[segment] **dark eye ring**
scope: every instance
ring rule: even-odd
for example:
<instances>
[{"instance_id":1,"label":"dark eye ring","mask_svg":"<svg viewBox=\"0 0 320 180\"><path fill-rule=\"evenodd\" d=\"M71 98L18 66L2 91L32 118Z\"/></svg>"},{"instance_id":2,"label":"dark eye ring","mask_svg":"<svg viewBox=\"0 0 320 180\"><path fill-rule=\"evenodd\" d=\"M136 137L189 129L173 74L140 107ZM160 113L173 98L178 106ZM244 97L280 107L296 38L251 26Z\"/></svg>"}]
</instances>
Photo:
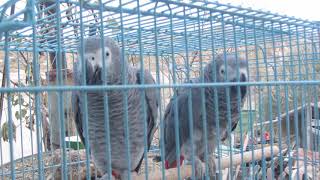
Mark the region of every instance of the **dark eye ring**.
<instances>
[{"instance_id":1,"label":"dark eye ring","mask_svg":"<svg viewBox=\"0 0 320 180\"><path fill-rule=\"evenodd\" d=\"M95 58L93 57L90 59L95 60Z\"/></svg>"},{"instance_id":2,"label":"dark eye ring","mask_svg":"<svg viewBox=\"0 0 320 180\"><path fill-rule=\"evenodd\" d=\"M224 70L222 68L221 70L221 74L224 74Z\"/></svg>"},{"instance_id":3,"label":"dark eye ring","mask_svg":"<svg viewBox=\"0 0 320 180\"><path fill-rule=\"evenodd\" d=\"M106 56L108 57L110 55L109 52L106 52Z\"/></svg>"}]
</instances>

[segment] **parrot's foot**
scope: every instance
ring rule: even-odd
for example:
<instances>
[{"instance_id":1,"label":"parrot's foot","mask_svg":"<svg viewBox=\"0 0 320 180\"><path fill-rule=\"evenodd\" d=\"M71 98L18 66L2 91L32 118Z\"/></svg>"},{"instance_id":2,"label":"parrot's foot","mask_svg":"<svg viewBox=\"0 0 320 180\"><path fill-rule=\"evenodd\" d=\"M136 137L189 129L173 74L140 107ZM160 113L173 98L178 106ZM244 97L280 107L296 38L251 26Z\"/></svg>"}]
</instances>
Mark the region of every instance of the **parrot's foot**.
<instances>
[{"instance_id":1,"label":"parrot's foot","mask_svg":"<svg viewBox=\"0 0 320 180\"><path fill-rule=\"evenodd\" d=\"M215 158L214 156L209 156L208 161L209 161L208 163L209 171L209 175L210 179L214 179L216 175L216 171Z\"/></svg>"},{"instance_id":2,"label":"parrot's foot","mask_svg":"<svg viewBox=\"0 0 320 180\"><path fill-rule=\"evenodd\" d=\"M102 177L97 180L116 180L114 176L111 176L111 179L109 179L109 176L106 172Z\"/></svg>"},{"instance_id":3,"label":"parrot's foot","mask_svg":"<svg viewBox=\"0 0 320 180\"><path fill-rule=\"evenodd\" d=\"M197 180L201 180L202 178L205 174L205 165L200 159L196 158L195 161L195 172L196 178Z\"/></svg>"},{"instance_id":4,"label":"parrot's foot","mask_svg":"<svg viewBox=\"0 0 320 180\"><path fill-rule=\"evenodd\" d=\"M206 171L205 167L205 163L204 163L198 158L196 158L195 161L195 171L196 179L199 180L204 179L205 175L205 171ZM214 156L209 156L208 161L209 174L208 175L210 180L214 180L216 176L216 171L215 160Z\"/></svg>"}]
</instances>

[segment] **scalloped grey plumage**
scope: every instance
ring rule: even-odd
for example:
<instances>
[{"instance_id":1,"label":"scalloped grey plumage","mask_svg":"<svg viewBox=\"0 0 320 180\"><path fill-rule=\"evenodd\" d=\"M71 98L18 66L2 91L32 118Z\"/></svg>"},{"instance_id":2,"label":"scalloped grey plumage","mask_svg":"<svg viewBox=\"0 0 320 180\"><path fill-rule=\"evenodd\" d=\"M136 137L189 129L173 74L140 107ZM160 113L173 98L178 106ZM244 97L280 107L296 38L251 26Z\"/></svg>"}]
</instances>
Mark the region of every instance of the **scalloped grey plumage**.
<instances>
[{"instance_id":1,"label":"scalloped grey plumage","mask_svg":"<svg viewBox=\"0 0 320 180\"><path fill-rule=\"evenodd\" d=\"M88 124L89 147L95 163L99 169L104 175L102 178L106 178L108 174L107 167L108 161L107 157L106 134L104 113L104 96L107 96L108 100L109 121L110 127L111 159L112 171L120 176L121 179L126 179L128 172L128 166L126 154L124 119L125 115L124 103L121 90L113 90L106 92L87 92ZM141 95L143 95L141 90L137 89L129 89L127 92L127 100L128 104L127 108L128 117L129 133L131 165L132 170L138 172L140 168L144 155L144 123L147 122L147 141L149 150L156 127L156 121L158 117L158 110L157 89L146 89L145 94L142 101ZM99 65L93 66L90 60L95 61L102 61L101 54L100 37L91 37L84 40L84 56L86 64L87 76L86 81L87 85L99 85L103 84L102 69ZM107 84L111 85L116 84L122 84L122 75L121 67L122 63L120 59L121 55L120 48L111 38L105 37L104 42L105 50L112 59L105 57L107 66L106 75ZM74 91L72 97L75 116L75 120L80 137L83 143L87 143L87 138L84 133L83 116L83 100L80 96L80 91ZM131 67L129 64L125 63L126 72L125 76L128 84L142 84L141 77L141 70ZM80 85L83 74L80 59L74 67L74 81L75 85ZM144 70L144 84L154 84L155 82L150 72ZM145 102L146 112L146 119L143 119L142 106ZM79 47L79 49L79 55L81 52ZM111 63L108 64L109 59Z\"/></svg>"},{"instance_id":2,"label":"scalloped grey plumage","mask_svg":"<svg viewBox=\"0 0 320 180\"><path fill-rule=\"evenodd\" d=\"M195 167L197 179L201 179L204 174L205 150L203 120L202 105L205 105L208 155L209 159L209 175L211 180L215 174L215 161L214 152L218 140L224 140L230 135L227 130L228 124L226 89L225 87L216 87L218 88L208 87L204 87L204 101L202 101L200 87L191 88L192 115L193 125L193 142L191 142L191 137L189 125L189 113L188 104L189 100L188 96L189 92L187 88L178 89L176 92L176 98L172 98L166 108L164 116L164 139L166 168L171 168L176 166L176 160L175 121L175 116L177 115L179 134L179 146L181 149L182 159L192 160L192 145L194 145L195 154ZM227 54L225 61L223 55L218 55L215 60L208 63L203 72L204 82L212 83L213 82L243 82L247 81L247 61L241 58L236 59L234 55ZM230 86L230 98L231 132L235 129L239 120L240 113L239 110L242 106L247 93L247 88L244 86L240 86L240 94L238 95L237 86ZM196 83L201 82L201 77L189 80L188 83ZM219 122L220 133L218 134L216 130L217 127L216 120ZM237 79L237 69L239 66L239 79ZM238 105L238 96L240 98L240 108ZM218 100L218 106L217 108L214 101ZM177 114L175 110L175 103L177 103ZM227 66L227 71L225 71L225 62ZM217 94L217 100L215 97L215 91ZM224 77L226 73L229 77ZM216 114L220 119L216 119Z\"/></svg>"}]
</instances>

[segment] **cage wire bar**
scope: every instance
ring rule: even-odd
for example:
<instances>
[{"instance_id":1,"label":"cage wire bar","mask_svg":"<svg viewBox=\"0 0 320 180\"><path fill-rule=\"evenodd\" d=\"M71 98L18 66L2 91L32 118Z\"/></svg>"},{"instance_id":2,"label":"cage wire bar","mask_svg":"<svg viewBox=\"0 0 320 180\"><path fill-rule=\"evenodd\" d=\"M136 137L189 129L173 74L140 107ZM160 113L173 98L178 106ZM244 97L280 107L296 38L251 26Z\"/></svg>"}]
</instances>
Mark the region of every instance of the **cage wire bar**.
<instances>
[{"instance_id":1,"label":"cage wire bar","mask_svg":"<svg viewBox=\"0 0 320 180\"><path fill-rule=\"evenodd\" d=\"M83 147L80 143L78 136L72 133L73 114L68 112L71 91L82 91L85 126L88 127L88 101L87 92L98 91L121 91L124 97L128 96L127 91L135 88L142 91L141 102L146 89L158 89L159 111L157 123L158 129L155 134L149 151L147 147L147 123L144 124L144 158L140 179L170 179L165 168L165 161L155 162L151 159L157 155L164 156L163 123L165 109L171 98L175 101L177 91L183 89L202 88L201 96L204 102L203 89L207 87L225 87L238 86L238 98L241 85L249 89L243 108L239 108L240 114L238 126L224 142L218 141L216 152L217 179L294 179L299 178L320 179L320 120L319 116L320 52L320 23L258 10L210 1L147 0L106 0L92 1L60 0L56 1L44 0L11 0L0 3L0 69L2 74L1 101L1 170L0 175L1 179L85 179L102 176L91 160L88 143ZM84 39L91 36L110 36L121 46L122 62L126 58L132 66L150 71L156 83L151 85L143 83L139 85L127 83L127 78L123 79L126 84L114 85L107 84L87 86L84 74L81 87L69 83L74 61L84 62L83 53L78 54L77 48L79 44L83 46ZM247 63L248 82L204 82L202 70L210 60L215 59L220 53L246 57ZM194 157L190 162L170 171L172 176L179 179L186 174L195 178ZM130 166L130 149L128 121L128 101L123 97L125 113L124 121L126 142L126 157ZM191 91L188 91L189 123L190 133L193 133ZM230 100L227 100L228 133L231 131L231 121ZM108 111L108 97L104 96L105 122L109 122ZM205 146L205 167L208 174L208 150ZM53 137L55 132L59 132L58 147L54 146L55 142ZM106 133L105 140L110 148L110 136ZM192 79L200 76L201 82L191 83ZM111 160L111 149L106 147L106 153ZM176 130L174 140L179 141L179 132ZM203 102L200 112L206 114ZM207 119L203 118L201 122L205 128ZM146 117L146 107L143 107L142 115ZM217 135L222 131L217 123ZM107 166L110 173L112 168L110 161ZM180 107L175 103L175 113ZM90 133L85 127L85 137ZM111 127L106 123L106 128L108 132ZM175 116L176 127L179 117ZM219 114L214 119L219 122ZM215 105L222 103L215 100ZM177 148L177 155L182 152ZM191 168L184 168L191 164Z\"/></svg>"}]
</instances>

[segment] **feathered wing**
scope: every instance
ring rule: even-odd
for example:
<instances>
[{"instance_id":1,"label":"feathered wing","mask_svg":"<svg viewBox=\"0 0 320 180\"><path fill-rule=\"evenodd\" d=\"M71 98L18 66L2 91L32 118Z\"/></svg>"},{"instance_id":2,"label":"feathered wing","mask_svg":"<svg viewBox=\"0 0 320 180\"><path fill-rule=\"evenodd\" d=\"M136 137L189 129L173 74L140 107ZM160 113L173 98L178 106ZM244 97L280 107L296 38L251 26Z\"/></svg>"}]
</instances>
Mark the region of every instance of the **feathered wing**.
<instances>
[{"instance_id":1,"label":"feathered wing","mask_svg":"<svg viewBox=\"0 0 320 180\"><path fill-rule=\"evenodd\" d=\"M235 119L232 121L232 125L231 132L232 132L236 129L239 119Z\"/></svg>"},{"instance_id":2,"label":"feathered wing","mask_svg":"<svg viewBox=\"0 0 320 180\"><path fill-rule=\"evenodd\" d=\"M170 166L176 159L176 141L174 140L175 138L175 125L174 120L175 122L174 115L174 102L177 102L179 97L179 96L175 98L177 99L171 98L169 103L166 108L164 116L164 133L165 153L165 160L168 161L168 165L165 166ZM181 146L181 138L180 141L179 146Z\"/></svg>"},{"instance_id":3,"label":"feathered wing","mask_svg":"<svg viewBox=\"0 0 320 180\"><path fill-rule=\"evenodd\" d=\"M233 116L231 120L231 131L230 131L231 133L236 129L238 124L240 120L240 112L238 110L238 104L237 102L232 104L233 106L237 106L237 108L233 108L233 111L231 111L232 116ZM228 137L228 134L227 125L225 129L224 128L224 133L222 133L221 137L221 141L225 141ZM244 99L245 95L241 100L240 106L240 110L243 107L244 103ZM232 94L231 95L232 97L236 97L236 95Z\"/></svg>"},{"instance_id":4,"label":"feathered wing","mask_svg":"<svg viewBox=\"0 0 320 180\"><path fill-rule=\"evenodd\" d=\"M75 124L77 129L78 134L83 144L85 145L85 139L83 135L84 129L83 131L82 119L81 106L79 93L77 92L73 92L72 95L72 100L74 115Z\"/></svg>"},{"instance_id":5,"label":"feathered wing","mask_svg":"<svg viewBox=\"0 0 320 180\"><path fill-rule=\"evenodd\" d=\"M231 132L233 132L236 128L240 119L240 114L240 112L236 112L239 114L239 116L236 116L238 117L232 119L232 123ZM239 105L237 102L236 104L237 108L240 104L240 107L239 109L242 109L244 105L244 100L246 96L246 91L244 96L243 94L242 98L241 96L241 101ZM238 108L236 109L238 110Z\"/></svg>"},{"instance_id":6,"label":"feathered wing","mask_svg":"<svg viewBox=\"0 0 320 180\"><path fill-rule=\"evenodd\" d=\"M86 141L85 141L83 125L83 121L82 116L83 116L82 109L82 105L80 97L80 92L78 91L73 91L72 94L72 106L74 114L74 119L78 134L83 144L85 145ZM76 62L75 63L73 69L73 79L74 85L81 85L81 80L83 76L83 74L79 72L81 72L79 64L81 63L80 59ZM93 73L91 68L88 68L90 66L85 66L87 67L87 72L86 80L88 84L89 80L88 78L91 72L92 73Z\"/></svg>"},{"instance_id":7,"label":"feathered wing","mask_svg":"<svg viewBox=\"0 0 320 180\"><path fill-rule=\"evenodd\" d=\"M164 121L165 125L164 129L165 147L165 158L168 163L167 168L170 168L176 166L176 152L175 129L175 109L174 111L175 106L175 102L174 98L172 98L167 106L164 117ZM189 119L189 113L188 104L189 100L188 96L189 94L187 89L179 92L179 94L176 98L178 108L179 138L179 147L181 148L184 143L190 138ZM192 94L192 109L200 107L198 102L199 100L196 94L198 90L194 88L191 90ZM201 111L193 111L193 123L199 121L201 115ZM181 158L180 156L180 160L182 160Z\"/></svg>"},{"instance_id":8,"label":"feathered wing","mask_svg":"<svg viewBox=\"0 0 320 180\"><path fill-rule=\"evenodd\" d=\"M153 139L154 134L156 130L156 124L158 116L158 110L159 104L157 96L158 94L158 90L154 88L150 88L145 90L145 100L147 107L147 132L148 150L150 149L151 143ZM145 71L144 74L144 84L155 84L155 81L149 71ZM142 83L140 79L141 78L139 69L136 73L137 79L137 84L141 84ZM140 169L144 156L144 154L141 158L139 163L135 169L137 173Z\"/></svg>"}]
</instances>

